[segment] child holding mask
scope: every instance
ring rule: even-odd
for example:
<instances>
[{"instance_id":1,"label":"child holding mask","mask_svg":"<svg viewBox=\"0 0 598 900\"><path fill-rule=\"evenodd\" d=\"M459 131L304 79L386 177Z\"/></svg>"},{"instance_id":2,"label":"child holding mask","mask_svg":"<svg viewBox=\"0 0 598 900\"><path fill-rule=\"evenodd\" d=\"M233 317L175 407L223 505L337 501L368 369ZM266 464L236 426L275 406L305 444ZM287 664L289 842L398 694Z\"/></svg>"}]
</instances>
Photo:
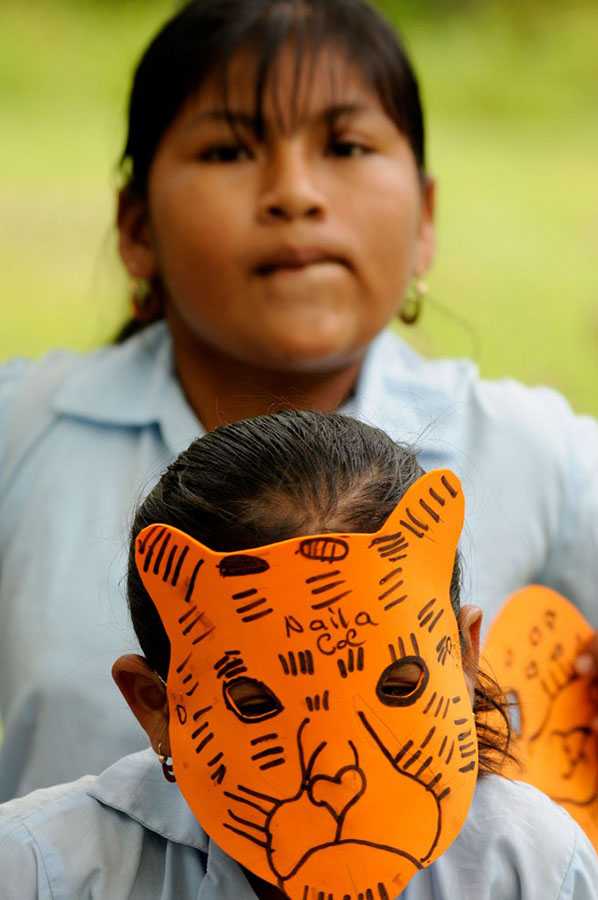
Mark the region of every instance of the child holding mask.
<instances>
[{"instance_id":1,"label":"child holding mask","mask_svg":"<svg viewBox=\"0 0 598 900\"><path fill-rule=\"evenodd\" d=\"M485 710L502 707L491 683L477 672L480 609L460 605L457 543L463 518L463 495L457 477L446 469L423 474L414 456L382 432L341 416L290 412L224 425L193 444L169 469L139 509L132 528L128 582L129 611L145 656L122 656L113 667L114 678L154 748L116 763L100 776L34 793L0 808L0 869L5 900L142 898L146 900L316 898L431 900L457 896L469 900L553 898L587 900L594 896L598 859L586 838L569 816L535 789L492 774L507 751L503 739L484 722Z\"/></svg>"}]
</instances>

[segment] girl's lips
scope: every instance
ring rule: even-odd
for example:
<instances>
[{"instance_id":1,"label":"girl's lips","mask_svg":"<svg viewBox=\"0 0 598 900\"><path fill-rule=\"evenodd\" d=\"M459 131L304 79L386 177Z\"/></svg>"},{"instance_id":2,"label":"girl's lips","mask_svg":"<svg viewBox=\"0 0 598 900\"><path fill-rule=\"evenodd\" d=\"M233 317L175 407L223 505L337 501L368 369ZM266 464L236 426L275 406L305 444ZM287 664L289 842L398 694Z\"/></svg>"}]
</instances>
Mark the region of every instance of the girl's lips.
<instances>
[{"instance_id":1,"label":"girl's lips","mask_svg":"<svg viewBox=\"0 0 598 900\"><path fill-rule=\"evenodd\" d=\"M308 247L288 247L280 250L268 257L256 267L257 273L265 276L282 269L299 269L309 266L324 263L336 263L342 265L347 265L345 260L320 248Z\"/></svg>"}]
</instances>

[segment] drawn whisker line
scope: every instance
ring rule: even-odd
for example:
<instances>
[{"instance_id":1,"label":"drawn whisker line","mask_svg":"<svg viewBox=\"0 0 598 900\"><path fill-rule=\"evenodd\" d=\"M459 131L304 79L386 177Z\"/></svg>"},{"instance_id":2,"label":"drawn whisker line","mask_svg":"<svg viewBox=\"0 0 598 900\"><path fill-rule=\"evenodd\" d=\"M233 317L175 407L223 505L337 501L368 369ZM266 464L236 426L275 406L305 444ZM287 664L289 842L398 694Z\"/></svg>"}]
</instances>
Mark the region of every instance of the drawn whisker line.
<instances>
[{"instance_id":1,"label":"drawn whisker line","mask_svg":"<svg viewBox=\"0 0 598 900\"><path fill-rule=\"evenodd\" d=\"M378 595L378 600L382 601L388 597L392 593L398 589L404 584L404 580L402 579L397 582L385 590L382 594Z\"/></svg>"},{"instance_id":2,"label":"drawn whisker line","mask_svg":"<svg viewBox=\"0 0 598 900\"><path fill-rule=\"evenodd\" d=\"M398 530L398 532L379 535L372 540L368 546L368 550L390 541L394 541L402 539L402 532Z\"/></svg>"},{"instance_id":3,"label":"drawn whisker line","mask_svg":"<svg viewBox=\"0 0 598 900\"><path fill-rule=\"evenodd\" d=\"M255 621L273 613L273 608L268 608L268 609L249 615L243 616L241 620L242 622L246 623Z\"/></svg>"},{"instance_id":4,"label":"drawn whisker line","mask_svg":"<svg viewBox=\"0 0 598 900\"><path fill-rule=\"evenodd\" d=\"M239 615L250 611L262 605L267 602L267 598L263 597L252 601L242 606L237 608L236 611Z\"/></svg>"},{"instance_id":5,"label":"drawn whisker line","mask_svg":"<svg viewBox=\"0 0 598 900\"><path fill-rule=\"evenodd\" d=\"M262 771L285 764L287 760L284 758L280 758L261 764L259 767Z\"/></svg>"},{"instance_id":6,"label":"drawn whisker line","mask_svg":"<svg viewBox=\"0 0 598 900\"><path fill-rule=\"evenodd\" d=\"M185 602L190 602L195 587L196 579L199 570L204 563L204 559L199 559L193 569L185 597Z\"/></svg>"},{"instance_id":7,"label":"drawn whisker line","mask_svg":"<svg viewBox=\"0 0 598 900\"><path fill-rule=\"evenodd\" d=\"M221 764L216 771L211 774L211 779L219 784L221 784L226 773L226 766L223 764Z\"/></svg>"},{"instance_id":8,"label":"drawn whisker line","mask_svg":"<svg viewBox=\"0 0 598 900\"><path fill-rule=\"evenodd\" d=\"M192 643L195 645L199 643L206 638L214 631L214 627L211 627L208 629L202 634L194 639Z\"/></svg>"},{"instance_id":9,"label":"drawn whisker line","mask_svg":"<svg viewBox=\"0 0 598 900\"><path fill-rule=\"evenodd\" d=\"M229 798L255 809L260 812L265 816L267 816L270 814L271 810L266 809L252 801L227 791L223 791L224 795Z\"/></svg>"},{"instance_id":10,"label":"drawn whisker line","mask_svg":"<svg viewBox=\"0 0 598 900\"><path fill-rule=\"evenodd\" d=\"M349 589L329 599L316 604L312 604L311 607L313 610L317 610L325 608L338 602L345 597L352 593L352 589Z\"/></svg>"},{"instance_id":11,"label":"drawn whisker line","mask_svg":"<svg viewBox=\"0 0 598 900\"><path fill-rule=\"evenodd\" d=\"M257 593L257 588L252 588L236 593L232 594L232 599L236 601L248 598L248 597L253 596Z\"/></svg>"},{"instance_id":12,"label":"drawn whisker line","mask_svg":"<svg viewBox=\"0 0 598 900\"><path fill-rule=\"evenodd\" d=\"M185 696L189 697L193 696L193 695L199 686L199 683L196 681L191 687L188 691L185 692Z\"/></svg>"},{"instance_id":13,"label":"drawn whisker line","mask_svg":"<svg viewBox=\"0 0 598 900\"><path fill-rule=\"evenodd\" d=\"M179 617L178 622L182 625L197 609L197 605L194 605L188 609L184 614Z\"/></svg>"},{"instance_id":14,"label":"drawn whisker line","mask_svg":"<svg viewBox=\"0 0 598 900\"><path fill-rule=\"evenodd\" d=\"M284 748L281 746L274 746L276 747L266 748L251 756L251 759L255 761L262 759L269 756L282 754L284 752Z\"/></svg>"},{"instance_id":15,"label":"drawn whisker line","mask_svg":"<svg viewBox=\"0 0 598 900\"><path fill-rule=\"evenodd\" d=\"M436 602L436 598L433 598L425 604L419 611L417 615L418 620L422 621L421 620L424 615L434 606Z\"/></svg>"},{"instance_id":16,"label":"drawn whisker line","mask_svg":"<svg viewBox=\"0 0 598 900\"><path fill-rule=\"evenodd\" d=\"M423 531L419 531L411 525L403 520L400 520L402 525L403 525L418 538L420 539L424 537Z\"/></svg>"},{"instance_id":17,"label":"drawn whisker line","mask_svg":"<svg viewBox=\"0 0 598 900\"><path fill-rule=\"evenodd\" d=\"M466 765L460 768L459 767L459 772L464 773L473 770L475 767L475 761L471 760L473 761L470 762Z\"/></svg>"},{"instance_id":18,"label":"drawn whisker line","mask_svg":"<svg viewBox=\"0 0 598 900\"><path fill-rule=\"evenodd\" d=\"M433 488L429 488L429 493L432 498L442 507L444 507L446 502Z\"/></svg>"},{"instance_id":19,"label":"drawn whisker line","mask_svg":"<svg viewBox=\"0 0 598 900\"><path fill-rule=\"evenodd\" d=\"M237 790L241 791L250 795L266 801L270 802L274 805L278 802L276 798L254 790L240 784L237 785Z\"/></svg>"},{"instance_id":20,"label":"drawn whisker line","mask_svg":"<svg viewBox=\"0 0 598 900\"><path fill-rule=\"evenodd\" d=\"M203 738L201 742L196 746L195 751L198 755L202 751L209 742L214 738L214 735L211 731L207 736Z\"/></svg>"},{"instance_id":21,"label":"drawn whisker line","mask_svg":"<svg viewBox=\"0 0 598 900\"><path fill-rule=\"evenodd\" d=\"M196 740L200 733L210 726L208 721L206 721L198 728L192 733L192 740Z\"/></svg>"},{"instance_id":22,"label":"drawn whisker line","mask_svg":"<svg viewBox=\"0 0 598 900\"><path fill-rule=\"evenodd\" d=\"M210 760L208 762L208 766L212 766L219 762L223 755L222 751Z\"/></svg>"},{"instance_id":23,"label":"drawn whisker line","mask_svg":"<svg viewBox=\"0 0 598 900\"><path fill-rule=\"evenodd\" d=\"M382 586L393 577L398 574L402 573L403 570L402 567L397 567L393 569L379 580L379 585Z\"/></svg>"},{"instance_id":24,"label":"drawn whisker line","mask_svg":"<svg viewBox=\"0 0 598 900\"><path fill-rule=\"evenodd\" d=\"M206 613L202 611L186 626L182 633L185 636L190 633L203 618Z\"/></svg>"},{"instance_id":25,"label":"drawn whisker line","mask_svg":"<svg viewBox=\"0 0 598 900\"><path fill-rule=\"evenodd\" d=\"M193 653L189 653L185 659L179 665L176 670L178 674L181 674L191 658L192 654Z\"/></svg>"},{"instance_id":26,"label":"drawn whisker line","mask_svg":"<svg viewBox=\"0 0 598 900\"><path fill-rule=\"evenodd\" d=\"M212 709L212 705L210 705L197 710L194 714L193 712L193 717L194 721L197 721L204 715Z\"/></svg>"},{"instance_id":27,"label":"drawn whisker line","mask_svg":"<svg viewBox=\"0 0 598 900\"><path fill-rule=\"evenodd\" d=\"M405 594L400 597L395 599L387 604L383 608L385 612L397 605L403 602L409 595Z\"/></svg>"},{"instance_id":28,"label":"drawn whisker line","mask_svg":"<svg viewBox=\"0 0 598 900\"><path fill-rule=\"evenodd\" d=\"M251 745L254 746L260 743L267 741L278 739L278 733L268 733L270 734L263 735L255 738L250 741Z\"/></svg>"},{"instance_id":29,"label":"drawn whisker line","mask_svg":"<svg viewBox=\"0 0 598 900\"><path fill-rule=\"evenodd\" d=\"M237 815L230 809L226 810L230 816L234 821L238 823L255 829L260 832L265 833L265 828L262 826L250 820L246 820L241 817Z\"/></svg>"},{"instance_id":30,"label":"drawn whisker line","mask_svg":"<svg viewBox=\"0 0 598 900\"><path fill-rule=\"evenodd\" d=\"M224 827L247 839L261 847L267 850L267 843L258 839L258 838L226 823L223 823Z\"/></svg>"},{"instance_id":31,"label":"drawn whisker line","mask_svg":"<svg viewBox=\"0 0 598 900\"><path fill-rule=\"evenodd\" d=\"M311 590L312 595L318 595L333 589L346 583L344 579L339 580L324 584L312 589Z\"/></svg>"},{"instance_id":32,"label":"drawn whisker line","mask_svg":"<svg viewBox=\"0 0 598 900\"><path fill-rule=\"evenodd\" d=\"M439 523L441 520L439 515L422 499L420 499L419 504L427 515L431 517L435 523Z\"/></svg>"}]
</instances>

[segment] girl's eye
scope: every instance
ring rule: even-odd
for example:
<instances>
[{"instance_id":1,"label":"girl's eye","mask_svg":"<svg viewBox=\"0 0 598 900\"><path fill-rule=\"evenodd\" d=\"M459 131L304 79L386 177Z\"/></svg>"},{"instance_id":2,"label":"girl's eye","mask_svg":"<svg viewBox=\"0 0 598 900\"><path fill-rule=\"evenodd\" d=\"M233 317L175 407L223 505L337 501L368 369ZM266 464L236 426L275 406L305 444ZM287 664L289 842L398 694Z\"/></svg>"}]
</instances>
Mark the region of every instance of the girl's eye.
<instances>
[{"instance_id":1,"label":"girl's eye","mask_svg":"<svg viewBox=\"0 0 598 900\"><path fill-rule=\"evenodd\" d=\"M423 659L418 656L407 656L394 662L383 671L378 681L376 692L382 703L389 706L405 706L413 704L422 694L427 684L429 676L427 667Z\"/></svg>"},{"instance_id":2,"label":"girl's eye","mask_svg":"<svg viewBox=\"0 0 598 900\"><path fill-rule=\"evenodd\" d=\"M251 157L250 151L244 145L237 143L232 143L228 144L221 144L209 147L200 153L201 162L226 163L234 163L249 160Z\"/></svg>"},{"instance_id":3,"label":"girl's eye","mask_svg":"<svg viewBox=\"0 0 598 900\"><path fill-rule=\"evenodd\" d=\"M283 707L280 701L272 691L264 684L256 679L248 678L238 678L224 686L224 696L226 704L242 721L249 722L262 721L279 713Z\"/></svg>"},{"instance_id":4,"label":"girl's eye","mask_svg":"<svg viewBox=\"0 0 598 900\"><path fill-rule=\"evenodd\" d=\"M333 140L329 149L331 155L342 158L357 158L366 155L372 151L368 146L357 141L343 140Z\"/></svg>"}]
</instances>

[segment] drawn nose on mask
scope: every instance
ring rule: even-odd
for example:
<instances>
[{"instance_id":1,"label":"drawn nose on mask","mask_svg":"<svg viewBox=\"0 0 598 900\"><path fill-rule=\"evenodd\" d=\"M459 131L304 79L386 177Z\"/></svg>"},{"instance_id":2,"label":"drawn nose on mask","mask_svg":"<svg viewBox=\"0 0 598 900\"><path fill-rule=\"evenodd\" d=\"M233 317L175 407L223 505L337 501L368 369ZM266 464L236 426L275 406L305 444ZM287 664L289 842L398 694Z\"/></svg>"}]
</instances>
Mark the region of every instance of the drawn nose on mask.
<instances>
[{"instance_id":1,"label":"drawn nose on mask","mask_svg":"<svg viewBox=\"0 0 598 900\"><path fill-rule=\"evenodd\" d=\"M335 776L320 775L314 776L309 782L308 791L311 802L316 806L325 807L336 820L340 822L350 807L363 795L366 785L365 776L361 769L354 765L348 765L338 770Z\"/></svg>"}]
</instances>

